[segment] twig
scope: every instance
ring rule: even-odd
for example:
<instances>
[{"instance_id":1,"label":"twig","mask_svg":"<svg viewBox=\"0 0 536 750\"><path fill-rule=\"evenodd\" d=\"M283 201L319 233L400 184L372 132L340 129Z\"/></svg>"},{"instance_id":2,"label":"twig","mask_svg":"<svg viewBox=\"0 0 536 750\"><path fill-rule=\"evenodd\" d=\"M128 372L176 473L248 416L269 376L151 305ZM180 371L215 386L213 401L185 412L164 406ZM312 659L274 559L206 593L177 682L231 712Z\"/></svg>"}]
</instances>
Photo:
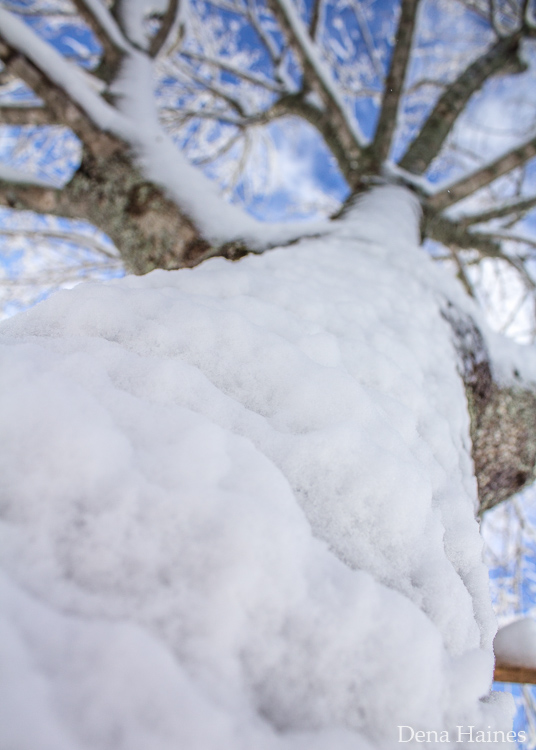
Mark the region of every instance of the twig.
<instances>
[{"instance_id":1,"label":"twig","mask_svg":"<svg viewBox=\"0 0 536 750\"><path fill-rule=\"evenodd\" d=\"M240 70L233 65L221 59L211 58L201 54L185 50L181 50L181 56L185 57L216 67L221 70L228 72L236 76L257 86L262 87L270 91L278 93L283 92L283 87L278 83L273 82L250 73Z\"/></svg>"}]
</instances>

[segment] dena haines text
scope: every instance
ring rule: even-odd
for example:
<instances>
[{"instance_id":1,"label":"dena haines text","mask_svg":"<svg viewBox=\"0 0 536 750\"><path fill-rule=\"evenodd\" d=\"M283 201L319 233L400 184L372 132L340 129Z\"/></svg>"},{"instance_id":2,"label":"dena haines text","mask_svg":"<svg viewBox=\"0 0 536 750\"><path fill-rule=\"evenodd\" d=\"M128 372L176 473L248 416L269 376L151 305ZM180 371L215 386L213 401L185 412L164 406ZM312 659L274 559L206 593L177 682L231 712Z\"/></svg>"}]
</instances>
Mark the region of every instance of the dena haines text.
<instances>
[{"instance_id":1,"label":"dena haines text","mask_svg":"<svg viewBox=\"0 0 536 750\"><path fill-rule=\"evenodd\" d=\"M515 731L506 732L499 730L491 730L490 726L487 731L479 729L476 731L474 726L457 726L455 732L450 732L446 730L438 731L433 730L423 731L416 730L410 726L402 725L398 725L398 742L403 743L413 741L421 743L443 743L456 742L463 743L472 742L477 743L518 742L523 742L527 739L525 731L513 732Z\"/></svg>"}]
</instances>

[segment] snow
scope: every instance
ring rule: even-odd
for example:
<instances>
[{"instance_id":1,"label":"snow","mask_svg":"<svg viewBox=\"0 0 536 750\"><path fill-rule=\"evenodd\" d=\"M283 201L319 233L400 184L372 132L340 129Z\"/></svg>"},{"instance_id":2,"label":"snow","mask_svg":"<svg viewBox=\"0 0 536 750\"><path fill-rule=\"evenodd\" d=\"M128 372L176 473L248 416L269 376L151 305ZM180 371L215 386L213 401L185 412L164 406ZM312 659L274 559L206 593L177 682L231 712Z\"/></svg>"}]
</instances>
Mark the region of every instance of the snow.
<instances>
[{"instance_id":1,"label":"snow","mask_svg":"<svg viewBox=\"0 0 536 750\"><path fill-rule=\"evenodd\" d=\"M110 12L105 4L98 0L82 0L90 11L91 15L97 20L99 24L105 32L107 36L117 49L127 53L130 47L124 37L115 19Z\"/></svg>"},{"instance_id":2,"label":"snow","mask_svg":"<svg viewBox=\"0 0 536 750\"><path fill-rule=\"evenodd\" d=\"M135 123L135 135L130 132L121 133L132 145L143 173L149 179L164 187L201 229L204 236L215 244L237 240L243 240L251 247L261 250L272 245L291 241L297 237L326 232L328 221L293 222L268 224L260 222L244 212L240 207L230 204L222 198L217 186L196 168L189 163L160 126L153 91L153 61L145 54L133 51L123 62L119 79L114 83L113 92L118 98L118 105L126 123Z\"/></svg>"},{"instance_id":3,"label":"snow","mask_svg":"<svg viewBox=\"0 0 536 750\"><path fill-rule=\"evenodd\" d=\"M0 328L1 476L0 564L2 676L0 746L62 750L216 750L363 750L398 747L398 725L450 732L454 746L457 725L508 731L513 708L507 695L490 695L495 627L475 514L476 490L469 453L468 418L447 324L439 313L441 285L439 272L417 246L416 203L402 188L382 188L365 197L335 224L331 235L232 263L216 258L194 269L81 285L3 323Z\"/></svg>"},{"instance_id":4,"label":"snow","mask_svg":"<svg viewBox=\"0 0 536 750\"><path fill-rule=\"evenodd\" d=\"M168 8L168 4L167 0L130 0L128 4L121 6L119 10L122 24L131 43L141 49L146 50L148 47L149 37L146 17L153 13L164 16ZM187 3L183 3L183 7L179 8L178 14L183 18L187 16ZM97 3L99 0L91 0L92 3Z\"/></svg>"},{"instance_id":5,"label":"snow","mask_svg":"<svg viewBox=\"0 0 536 750\"><path fill-rule=\"evenodd\" d=\"M494 650L497 661L505 664L536 669L536 622L529 617L525 617L500 628L496 636L494 642Z\"/></svg>"}]
</instances>

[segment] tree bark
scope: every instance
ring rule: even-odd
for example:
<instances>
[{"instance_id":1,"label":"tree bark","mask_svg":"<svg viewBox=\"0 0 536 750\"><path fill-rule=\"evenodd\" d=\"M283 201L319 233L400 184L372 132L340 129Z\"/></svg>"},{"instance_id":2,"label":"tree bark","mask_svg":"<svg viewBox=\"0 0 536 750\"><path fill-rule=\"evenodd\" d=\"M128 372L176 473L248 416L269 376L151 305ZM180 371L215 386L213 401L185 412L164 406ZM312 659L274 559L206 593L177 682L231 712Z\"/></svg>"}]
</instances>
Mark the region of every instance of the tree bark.
<instances>
[{"instance_id":1,"label":"tree bark","mask_svg":"<svg viewBox=\"0 0 536 750\"><path fill-rule=\"evenodd\" d=\"M419 4L420 0L402 0L401 9L401 15L397 31L396 41L388 74L385 83L382 105L374 139L371 149L373 161L377 169L388 158L397 124L397 116L407 69L409 63Z\"/></svg>"},{"instance_id":2,"label":"tree bark","mask_svg":"<svg viewBox=\"0 0 536 750\"><path fill-rule=\"evenodd\" d=\"M500 386L494 379L490 358L482 334L472 319L462 313L449 303L443 310L443 315L452 328L455 347L459 357L459 370L465 386L470 422L470 432L475 473L478 489L480 514L509 498L536 480L536 393L520 381L518 385L507 387Z\"/></svg>"},{"instance_id":3,"label":"tree bark","mask_svg":"<svg viewBox=\"0 0 536 750\"><path fill-rule=\"evenodd\" d=\"M128 152L117 152L107 159L95 157L85 149L82 163L69 184L60 190L18 185L5 185L0 191L0 203L15 209L23 209L89 221L106 233L117 247L128 271L137 274L144 274L156 268L173 269L195 265L212 253L211 247L183 211L153 183L147 182L133 164Z\"/></svg>"},{"instance_id":4,"label":"tree bark","mask_svg":"<svg viewBox=\"0 0 536 750\"><path fill-rule=\"evenodd\" d=\"M473 95L481 88L488 79L499 72L514 68L517 62L519 71L523 69L517 57L521 35L517 33L513 36L501 39L489 50L468 67L447 89L437 102L435 106L399 164L401 168L413 173L420 174L424 173L432 161L437 156L453 126Z\"/></svg>"},{"instance_id":5,"label":"tree bark","mask_svg":"<svg viewBox=\"0 0 536 750\"><path fill-rule=\"evenodd\" d=\"M439 211L443 210L490 184L497 179L525 163L536 156L536 138L530 138L529 140L515 147L490 163L476 170L463 178L431 196L429 202L430 206Z\"/></svg>"}]
</instances>

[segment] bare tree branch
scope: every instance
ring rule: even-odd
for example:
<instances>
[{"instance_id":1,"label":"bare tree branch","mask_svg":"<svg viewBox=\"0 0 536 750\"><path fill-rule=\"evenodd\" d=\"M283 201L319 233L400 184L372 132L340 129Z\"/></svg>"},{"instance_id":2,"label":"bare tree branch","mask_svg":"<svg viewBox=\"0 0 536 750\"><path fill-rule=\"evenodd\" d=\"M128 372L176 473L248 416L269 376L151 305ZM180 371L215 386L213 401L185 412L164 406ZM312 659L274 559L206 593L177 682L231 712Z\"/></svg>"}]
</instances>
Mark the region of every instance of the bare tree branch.
<instances>
[{"instance_id":1,"label":"bare tree branch","mask_svg":"<svg viewBox=\"0 0 536 750\"><path fill-rule=\"evenodd\" d=\"M355 17L370 60L373 67L380 82L384 81L384 72L382 62L375 44L361 5L360 0L353 0L350 6L353 12Z\"/></svg>"},{"instance_id":2,"label":"bare tree branch","mask_svg":"<svg viewBox=\"0 0 536 750\"><path fill-rule=\"evenodd\" d=\"M536 249L536 241L534 238L526 237L505 232L495 232L487 236L492 236L500 240L505 240L521 244L524 244Z\"/></svg>"},{"instance_id":3,"label":"bare tree branch","mask_svg":"<svg viewBox=\"0 0 536 750\"><path fill-rule=\"evenodd\" d=\"M470 195L533 158L536 154L536 137L533 136L524 143L505 153L492 162L476 170L454 183L432 195L429 199L429 205L436 210L442 210Z\"/></svg>"},{"instance_id":4,"label":"bare tree branch","mask_svg":"<svg viewBox=\"0 0 536 750\"><path fill-rule=\"evenodd\" d=\"M533 197L506 203L502 205L477 214L465 215L459 219L460 223L466 226L490 221L496 219L514 215L522 215L536 206L536 196Z\"/></svg>"},{"instance_id":5,"label":"bare tree branch","mask_svg":"<svg viewBox=\"0 0 536 750\"><path fill-rule=\"evenodd\" d=\"M167 8L162 20L158 31L152 39L149 48L149 53L151 57L155 58L166 45L170 35L175 28L179 16L180 8L180 0L169 0Z\"/></svg>"},{"instance_id":6,"label":"bare tree branch","mask_svg":"<svg viewBox=\"0 0 536 750\"><path fill-rule=\"evenodd\" d=\"M41 125L51 125L58 124L58 119L54 117L52 113L43 107L30 107L0 106L0 124L5 125L30 125L34 126Z\"/></svg>"},{"instance_id":7,"label":"bare tree branch","mask_svg":"<svg viewBox=\"0 0 536 750\"><path fill-rule=\"evenodd\" d=\"M439 99L416 137L400 161L399 167L416 174L422 174L437 155L456 121L465 108L472 95L479 90L488 78L518 61L517 54L521 34L515 34L509 37L501 39L467 68L463 72L447 89Z\"/></svg>"},{"instance_id":8,"label":"bare tree branch","mask_svg":"<svg viewBox=\"0 0 536 750\"><path fill-rule=\"evenodd\" d=\"M283 51L279 52L273 40L264 28L261 23L257 13L257 9L253 0L248 0L246 14L248 19L268 53L276 70L281 62Z\"/></svg>"},{"instance_id":9,"label":"bare tree branch","mask_svg":"<svg viewBox=\"0 0 536 750\"><path fill-rule=\"evenodd\" d=\"M350 186L356 186L361 178L356 169L356 162L348 158L348 153L340 136L340 131L337 126L338 122L334 123L329 110L319 109L304 98L302 93L285 95L279 99L267 110L257 116L256 123L268 122L279 118L291 116L299 117L306 120L320 133L329 149L336 160L339 167L346 180Z\"/></svg>"},{"instance_id":10,"label":"bare tree branch","mask_svg":"<svg viewBox=\"0 0 536 750\"><path fill-rule=\"evenodd\" d=\"M472 285L466 272L465 267L459 255L458 250L454 245L450 249L452 256L458 269L458 273L457 275L459 279L463 285L468 295L473 298L476 296Z\"/></svg>"},{"instance_id":11,"label":"bare tree branch","mask_svg":"<svg viewBox=\"0 0 536 750\"><path fill-rule=\"evenodd\" d=\"M323 0L314 0L309 27L309 34L311 39L315 40L317 35L318 29L321 13L321 9Z\"/></svg>"},{"instance_id":12,"label":"bare tree branch","mask_svg":"<svg viewBox=\"0 0 536 750\"><path fill-rule=\"evenodd\" d=\"M96 74L104 80L111 81L117 71L127 44L119 28L105 6L97 2L88 2L88 0L72 0L79 13L98 39L103 49L103 56Z\"/></svg>"},{"instance_id":13,"label":"bare tree branch","mask_svg":"<svg viewBox=\"0 0 536 750\"><path fill-rule=\"evenodd\" d=\"M532 277L531 277L522 261L515 257L506 254L503 256L507 263L517 270L524 282L527 289L534 291L536 285Z\"/></svg>"},{"instance_id":14,"label":"bare tree branch","mask_svg":"<svg viewBox=\"0 0 536 750\"><path fill-rule=\"evenodd\" d=\"M396 126L397 116L413 40L415 30L417 13L420 0L402 0L401 7L401 14L397 30L395 46L393 50L388 74L385 81L383 99L374 140L371 146L371 151L374 162L379 165L388 158Z\"/></svg>"},{"instance_id":15,"label":"bare tree branch","mask_svg":"<svg viewBox=\"0 0 536 750\"><path fill-rule=\"evenodd\" d=\"M57 229L47 228L42 228L38 230L18 229L7 229L0 226L0 235L10 237L20 236L22 235L38 241L44 239L58 240L64 242L71 242L103 255L119 264L120 262L120 257L117 252L113 252L96 237L83 234L73 229L72 231L62 231ZM28 283L27 278L23 283Z\"/></svg>"},{"instance_id":16,"label":"bare tree branch","mask_svg":"<svg viewBox=\"0 0 536 750\"><path fill-rule=\"evenodd\" d=\"M427 86L437 88L443 90L446 88L446 84L434 79L423 78L417 81L412 85L407 87L405 91L406 95L412 94L422 88Z\"/></svg>"},{"instance_id":17,"label":"bare tree branch","mask_svg":"<svg viewBox=\"0 0 536 750\"><path fill-rule=\"evenodd\" d=\"M281 93L283 90L281 84L271 81L268 79L240 70L230 63L220 58L213 58L197 53L185 50L181 50L181 56L204 63L211 65L238 77L255 85L266 89L275 93Z\"/></svg>"},{"instance_id":18,"label":"bare tree branch","mask_svg":"<svg viewBox=\"0 0 536 750\"><path fill-rule=\"evenodd\" d=\"M232 149L235 144L238 143L243 134L240 130L239 132L230 137L225 143L214 152L192 162L197 166L202 166L207 164L216 160Z\"/></svg>"},{"instance_id":19,"label":"bare tree branch","mask_svg":"<svg viewBox=\"0 0 536 750\"><path fill-rule=\"evenodd\" d=\"M500 242L492 235L469 231L466 227L456 221L447 218L441 215L425 209L424 231L426 236L448 247L457 247L461 249L473 249L488 257L498 257L502 255Z\"/></svg>"},{"instance_id":20,"label":"bare tree branch","mask_svg":"<svg viewBox=\"0 0 536 750\"><path fill-rule=\"evenodd\" d=\"M163 120L167 122L177 122L181 123L191 119L212 120L226 124L235 126L242 129L248 124L252 124L252 120L261 123L261 116L257 121L255 118L240 118L232 117L224 112L220 112L217 110L189 110L183 109L179 110L172 108L161 108L160 113ZM262 121L265 121L263 117Z\"/></svg>"},{"instance_id":21,"label":"bare tree branch","mask_svg":"<svg viewBox=\"0 0 536 750\"><path fill-rule=\"evenodd\" d=\"M473 0L460 0L464 6L487 21L491 23L491 19L490 4L489 0L488 0L486 8L482 8L478 2L473 2Z\"/></svg>"},{"instance_id":22,"label":"bare tree branch","mask_svg":"<svg viewBox=\"0 0 536 750\"><path fill-rule=\"evenodd\" d=\"M183 61L183 64L178 63L178 66L184 74L200 85L215 96L225 102L242 118L246 118L247 114L244 110L242 103L231 95L216 83L209 81L190 68Z\"/></svg>"},{"instance_id":23,"label":"bare tree branch","mask_svg":"<svg viewBox=\"0 0 536 750\"><path fill-rule=\"evenodd\" d=\"M91 152L98 156L108 155L124 149L126 145L110 134L99 129L90 119L69 97L64 91L24 56L7 45L0 44L0 55L8 71L25 82L44 103L56 121L69 127L86 145Z\"/></svg>"},{"instance_id":24,"label":"bare tree branch","mask_svg":"<svg viewBox=\"0 0 536 750\"><path fill-rule=\"evenodd\" d=\"M361 178L356 174L362 150L363 139L350 124L343 102L337 97L333 83L319 63L316 50L312 41L302 23L291 7L282 0L269 0L269 6L274 14L290 46L297 58L302 68L305 86L316 93L320 98L331 122L332 131L336 133L342 147L346 152L346 158L355 174L350 174L350 187L356 187Z\"/></svg>"}]
</instances>

